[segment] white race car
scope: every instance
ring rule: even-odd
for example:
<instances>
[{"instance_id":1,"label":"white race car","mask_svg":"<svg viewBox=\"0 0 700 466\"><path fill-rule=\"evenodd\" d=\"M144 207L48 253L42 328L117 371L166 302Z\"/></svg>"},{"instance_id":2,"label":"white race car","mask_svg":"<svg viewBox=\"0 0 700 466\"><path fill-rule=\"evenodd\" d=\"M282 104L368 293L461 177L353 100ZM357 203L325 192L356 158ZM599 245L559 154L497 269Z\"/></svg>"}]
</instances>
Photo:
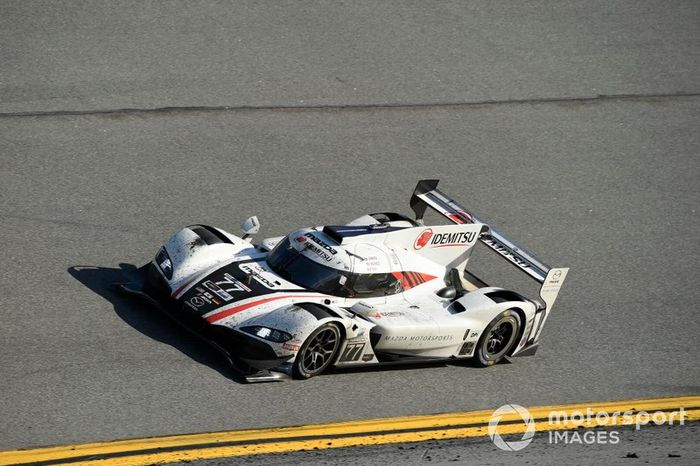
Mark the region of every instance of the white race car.
<instances>
[{"instance_id":1,"label":"white race car","mask_svg":"<svg viewBox=\"0 0 700 466\"><path fill-rule=\"evenodd\" d=\"M260 229L255 216L243 223L242 238L210 226L196 225L181 229L166 242L152 262L140 268L135 282L119 285L122 290L143 297L223 352L232 366L250 381L278 380L290 376L308 378L322 373L328 366L345 367L389 363L471 359L479 366L490 366L509 356L534 355L543 326L569 270L547 266L437 189L438 180L421 180L410 201L416 219L393 213L378 213L362 216L345 225L303 228L283 237L265 239L256 245L249 237ZM489 286L465 269L475 244L484 244L541 284L539 301L502 288ZM450 220L453 224L425 226L422 217L429 206Z\"/></svg>"}]
</instances>

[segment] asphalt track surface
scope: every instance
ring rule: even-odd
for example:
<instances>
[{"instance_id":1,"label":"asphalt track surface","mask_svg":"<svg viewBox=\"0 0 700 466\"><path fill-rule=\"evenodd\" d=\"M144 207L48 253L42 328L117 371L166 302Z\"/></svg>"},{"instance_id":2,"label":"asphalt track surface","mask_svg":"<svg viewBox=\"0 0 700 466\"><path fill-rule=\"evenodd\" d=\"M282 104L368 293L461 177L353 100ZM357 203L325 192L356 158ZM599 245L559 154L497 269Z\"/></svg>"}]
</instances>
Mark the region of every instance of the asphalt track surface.
<instances>
[{"instance_id":1,"label":"asphalt track surface","mask_svg":"<svg viewBox=\"0 0 700 466\"><path fill-rule=\"evenodd\" d=\"M0 449L97 440L491 408L510 403L534 405L700 393L697 311L700 232L700 4L696 2L496 2L476 2L231 4L214 2L0 2L0 310ZM334 373L303 382L249 385L236 382L217 355L144 305L112 293L110 284L150 259L164 239L183 225L204 222L234 231L243 218L257 213L263 226L259 237L279 235L300 226L342 222L372 210L408 211L408 198L418 178L440 178L442 188L550 263L572 268L546 329L539 354L487 369L442 365L418 368ZM476 258L492 284L513 276L509 269L494 268L487 253Z\"/></svg>"},{"instance_id":2,"label":"asphalt track surface","mask_svg":"<svg viewBox=\"0 0 700 466\"><path fill-rule=\"evenodd\" d=\"M526 448L517 452L503 451L494 446L489 438L462 439L433 441L386 446L372 446L272 455L264 457L254 456L191 462L191 466L221 466L254 464L258 466L286 465L293 464L316 465L340 464L347 465L376 465L380 464L425 465L477 464L483 466L521 464L550 465L570 464L585 465L627 465L639 462L647 464L698 465L700 454L693 439L698 437L699 424L691 424L682 429L670 426L656 426L636 430L632 427L612 429L595 429L589 439L597 438L606 443L592 444L570 435L568 444L562 439L556 439L547 432L537 433ZM505 437L510 441L518 441L520 436Z\"/></svg>"}]
</instances>

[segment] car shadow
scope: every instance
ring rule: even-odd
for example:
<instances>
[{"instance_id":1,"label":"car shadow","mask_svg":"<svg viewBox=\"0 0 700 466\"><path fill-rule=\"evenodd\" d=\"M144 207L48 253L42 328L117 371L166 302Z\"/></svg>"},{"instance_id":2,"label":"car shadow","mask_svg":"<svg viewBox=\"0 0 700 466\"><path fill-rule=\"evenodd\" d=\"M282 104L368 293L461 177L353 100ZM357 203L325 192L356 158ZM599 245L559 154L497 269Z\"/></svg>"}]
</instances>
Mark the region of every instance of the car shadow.
<instances>
[{"instance_id":1,"label":"car shadow","mask_svg":"<svg viewBox=\"0 0 700 466\"><path fill-rule=\"evenodd\" d=\"M352 373L360 373L412 370L428 368L454 367L467 368L472 368L476 369L479 367L470 359L457 360L443 359L432 361L408 362L386 362L376 365L349 367L329 367L321 376L333 374ZM509 364L511 361L504 360L498 364Z\"/></svg>"},{"instance_id":2,"label":"car shadow","mask_svg":"<svg viewBox=\"0 0 700 466\"><path fill-rule=\"evenodd\" d=\"M115 284L131 282L135 279L136 267L131 264L121 263L118 268L113 268L94 266L73 266L68 268L68 273L89 289L102 297L113 305L115 313L126 323L147 337L176 348L197 362L215 370L225 377L239 383L245 383L245 379L233 370L223 356L200 339L182 327L163 313L134 297L124 295L117 290Z\"/></svg>"}]
</instances>

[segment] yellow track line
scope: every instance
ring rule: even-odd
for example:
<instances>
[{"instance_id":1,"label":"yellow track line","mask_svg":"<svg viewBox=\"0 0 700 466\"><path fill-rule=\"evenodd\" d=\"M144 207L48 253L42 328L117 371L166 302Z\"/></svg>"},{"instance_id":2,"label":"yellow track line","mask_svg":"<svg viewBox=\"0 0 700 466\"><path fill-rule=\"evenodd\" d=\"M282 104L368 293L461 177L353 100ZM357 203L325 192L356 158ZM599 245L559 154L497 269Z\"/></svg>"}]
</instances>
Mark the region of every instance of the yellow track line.
<instances>
[{"instance_id":1,"label":"yellow track line","mask_svg":"<svg viewBox=\"0 0 700 466\"><path fill-rule=\"evenodd\" d=\"M90 465L141 465L236 456L308 450L468 437L488 436L488 425L493 409L470 412L364 420L312 425L242 430L89 443L0 452L0 465L23 464L45 462L53 464ZM684 421L700 420L700 396L676 397L544 406L527 408L535 421L535 430L542 431L634 424L635 420L629 417L604 417L549 424L549 412L586 413L589 408L593 413L656 412L675 413L676 425L680 420L679 409L684 407ZM517 413L502 416L498 429L499 434L523 433L526 426ZM514 421L509 424L503 421Z\"/></svg>"}]
</instances>

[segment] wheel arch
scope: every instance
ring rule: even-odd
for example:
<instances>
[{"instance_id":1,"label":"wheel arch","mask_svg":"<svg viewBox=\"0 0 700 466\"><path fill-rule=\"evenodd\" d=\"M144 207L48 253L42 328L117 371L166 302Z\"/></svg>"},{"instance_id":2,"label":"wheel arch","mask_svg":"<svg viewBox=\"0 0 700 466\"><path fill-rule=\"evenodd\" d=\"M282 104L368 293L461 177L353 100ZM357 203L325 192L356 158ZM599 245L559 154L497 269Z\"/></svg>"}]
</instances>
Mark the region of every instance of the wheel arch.
<instances>
[{"instance_id":1,"label":"wheel arch","mask_svg":"<svg viewBox=\"0 0 700 466\"><path fill-rule=\"evenodd\" d=\"M524 310L517 306L514 305L507 308L506 310L511 310L515 312L519 317L521 321L516 341L512 348L508 351L507 356L511 356L521 345L520 344L527 327L527 322L528 324L526 313Z\"/></svg>"},{"instance_id":2,"label":"wheel arch","mask_svg":"<svg viewBox=\"0 0 700 466\"><path fill-rule=\"evenodd\" d=\"M296 353L292 365L292 375L296 378L306 379L321 374L329 367L335 364L346 339L344 326L335 319L324 319L319 321L312 331L306 335L300 348ZM326 352L327 346L330 340L322 339L318 341L319 336L333 329L331 333L337 333L337 338L331 353L327 356L323 356ZM322 359L321 366L312 368L306 367L306 354L313 356L311 360L311 364L317 364L317 356L321 355Z\"/></svg>"},{"instance_id":3,"label":"wheel arch","mask_svg":"<svg viewBox=\"0 0 700 466\"><path fill-rule=\"evenodd\" d=\"M315 317L319 322L321 326L324 323L333 322L339 329L341 334L341 338L344 339L347 337L347 331L341 316L331 309L319 303L307 302L295 303L295 306L302 308Z\"/></svg>"},{"instance_id":4,"label":"wheel arch","mask_svg":"<svg viewBox=\"0 0 700 466\"><path fill-rule=\"evenodd\" d=\"M530 322L534 317L537 311L536 304L521 294L511 290L499 288L491 288L483 291L483 296L501 307L501 312L509 310L515 311L521 320L515 345L508 351L507 356L511 356L522 347L521 343L524 335L529 329Z\"/></svg>"}]
</instances>

